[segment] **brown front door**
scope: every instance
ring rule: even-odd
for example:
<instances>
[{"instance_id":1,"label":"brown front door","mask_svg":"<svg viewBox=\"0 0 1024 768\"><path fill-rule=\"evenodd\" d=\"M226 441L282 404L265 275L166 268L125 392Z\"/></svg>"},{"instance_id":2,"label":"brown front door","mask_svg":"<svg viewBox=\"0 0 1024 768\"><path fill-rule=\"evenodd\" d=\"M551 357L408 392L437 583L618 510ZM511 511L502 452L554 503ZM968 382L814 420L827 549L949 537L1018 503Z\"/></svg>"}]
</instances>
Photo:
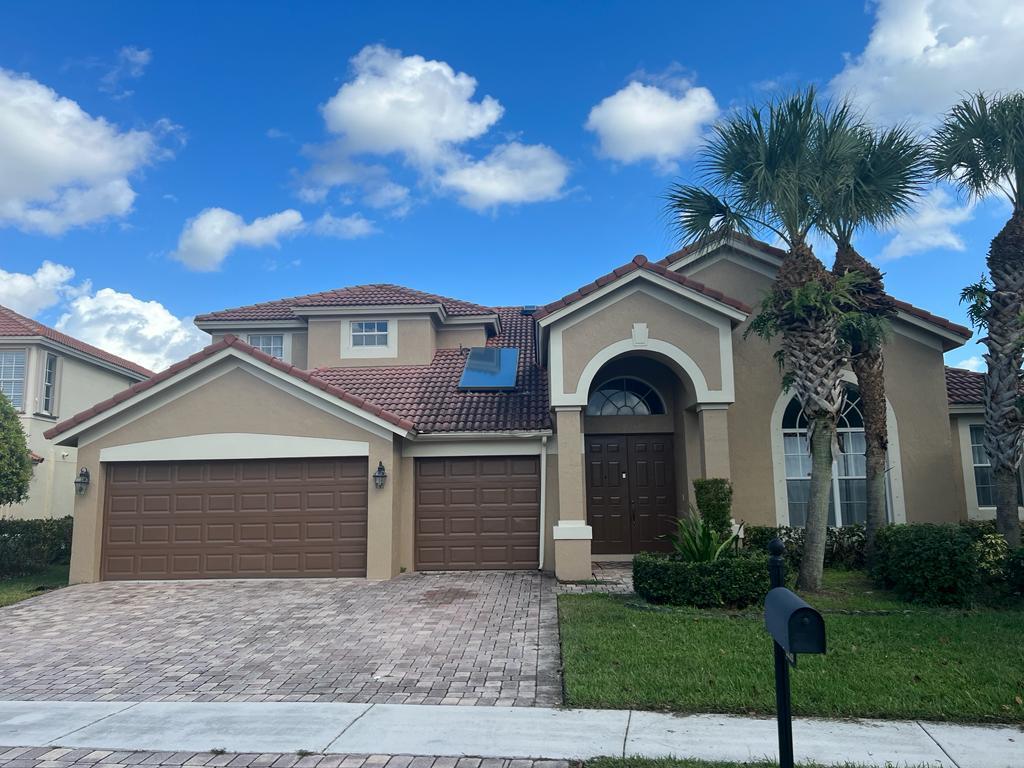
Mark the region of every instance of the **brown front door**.
<instances>
[{"instance_id":1,"label":"brown front door","mask_svg":"<svg viewBox=\"0 0 1024 768\"><path fill-rule=\"evenodd\" d=\"M662 536L673 531L677 515L674 478L673 439L671 435L587 435L586 439L587 453L587 500L588 522L593 528L592 553L597 554L628 554L643 551L665 551L669 546Z\"/></svg>"},{"instance_id":2,"label":"brown front door","mask_svg":"<svg viewBox=\"0 0 1024 768\"><path fill-rule=\"evenodd\" d=\"M364 458L115 463L108 466L106 485L102 558L102 579L159 579L366 576L368 461Z\"/></svg>"}]
</instances>

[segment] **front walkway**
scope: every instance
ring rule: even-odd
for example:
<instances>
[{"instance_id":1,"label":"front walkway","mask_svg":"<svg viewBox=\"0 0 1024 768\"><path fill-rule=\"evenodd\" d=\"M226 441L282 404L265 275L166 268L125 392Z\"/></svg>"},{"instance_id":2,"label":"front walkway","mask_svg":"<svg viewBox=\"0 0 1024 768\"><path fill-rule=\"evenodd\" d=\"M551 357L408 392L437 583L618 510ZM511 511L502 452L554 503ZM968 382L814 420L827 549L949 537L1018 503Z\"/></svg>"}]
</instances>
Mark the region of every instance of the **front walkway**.
<instances>
[{"instance_id":1,"label":"front walkway","mask_svg":"<svg viewBox=\"0 0 1024 768\"><path fill-rule=\"evenodd\" d=\"M178 752L178 764L205 758L206 765L235 765L223 752L243 755L237 765L247 764L258 755L290 756L274 768L292 768L291 756L313 753L294 765L312 768L317 757L337 767L337 756L388 755L575 760L601 756L683 757L743 762L776 756L776 725L773 720L714 715L679 716L654 712L496 707L443 707L416 705L365 705L326 703L174 703L0 702L0 745L66 747L83 760L98 752L118 752L117 761L126 761L122 753L145 751L155 756L143 758L147 764L161 763ZM950 768L1020 768L1024 754L1024 729L890 721L837 721L802 719L794 723L796 760L823 764L932 765ZM43 752L13 754L7 751L18 768L38 768L32 760L45 756ZM40 768L61 768L49 762Z\"/></svg>"},{"instance_id":2,"label":"front walkway","mask_svg":"<svg viewBox=\"0 0 1024 768\"><path fill-rule=\"evenodd\" d=\"M532 571L403 575L390 581L342 580L237 580L182 582L110 582L70 587L1 609L0 700L189 701L271 701L451 704L520 706L557 705L562 701L554 580Z\"/></svg>"}]
</instances>

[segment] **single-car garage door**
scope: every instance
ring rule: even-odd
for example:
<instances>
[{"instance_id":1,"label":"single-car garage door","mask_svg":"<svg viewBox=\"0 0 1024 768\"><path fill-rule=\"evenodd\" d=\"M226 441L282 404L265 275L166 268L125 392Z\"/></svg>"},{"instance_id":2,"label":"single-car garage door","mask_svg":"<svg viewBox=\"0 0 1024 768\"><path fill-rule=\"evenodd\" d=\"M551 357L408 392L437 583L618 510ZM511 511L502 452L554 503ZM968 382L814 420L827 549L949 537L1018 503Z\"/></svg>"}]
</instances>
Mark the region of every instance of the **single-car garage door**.
<instances>
[{"instance_id":1,"label":"single-car garage door","mask_svg":"<svg viewBox=\"0 0 1024 768\"><path fill-rule=\"evenodd\" d=\"M539 555L540 507L539 458L528 456L505 457L416 458L415 546L417 570L503 569L537 568Z\"/></svg>"},{"instance_id":2,"label":"single-car garage door","mask_svg":"<svg viewBox=\"0 0 1024 768\"><path fill-rule=\"evenodd\" d=\"M107 469L101 578L108 579L153 579L366 576L367 458L342 458L338 459L114 463Z\"/></svg>"}]
</instances>

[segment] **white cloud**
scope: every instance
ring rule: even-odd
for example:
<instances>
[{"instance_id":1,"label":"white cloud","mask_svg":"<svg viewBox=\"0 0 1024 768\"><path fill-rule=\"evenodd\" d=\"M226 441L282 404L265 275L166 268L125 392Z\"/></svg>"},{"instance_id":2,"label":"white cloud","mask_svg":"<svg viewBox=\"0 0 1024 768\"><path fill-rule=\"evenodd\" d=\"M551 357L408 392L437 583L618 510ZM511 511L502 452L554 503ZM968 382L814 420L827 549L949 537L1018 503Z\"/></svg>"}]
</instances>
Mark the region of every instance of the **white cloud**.
<instances>
[{"instance_id":1,"label":"white cloud","mask_svg":"<svg viewBox=\"0 0 1024 768\"><path fill-rule=\"evenodd\" d=\"M213 271L218 269L223 261L236 246L262 247L269 246L277 247L280 238L298 232L303 226L302 216L298 211L291 209L253 220L249 225L237 214L222 208L209 208L187 221L180 236L177 249L171 256L195 271Z\"/></svg>"},{"instance_id":2,"label":"white cloud","mask_svg":"<svg viewBox=\"0 0 1024 768\"><path fill-rule=\"evenodd\" d=\"M864 51L848 59L844 68L830 83L833 92L849 95L874 118L890 122L909 120L922 124L930 124L965 93L979 90L998 91L1018 90L1020 86L1020 74L1024 69L1024 6L1017 0L881 0L877 3L875 23Z\"/></svg>"},{"instance_id":3,"label":"white cloud","mask_svg":"<svg viewBox=\"0 0 1024 768\"><path fill-rule=\"evenodd\" d=\"M441 176L441 184L456 191L462 204L477 210L489 209L501 204L516 204L551 200L560 197L568 175L568 167L562 158L550 148L542 145L527 145L514 142L496 147L488 156L478 161L467 161L464 165L450 169Z\"/></svg>"},{"instance_id":4,"label":"white cloud","mask_svg":"<svg viewBox=\"0 0 1024 768\"><path fill-rule=\"evenodd\" d=\"M520 203L554 199L561 194L568 166L551 148L541 145L527 146L514 141L497 147L484 159L476 159L465 148L466 143L485 136L503 115L504 107L492 96L476 97L477 81L470 74L456 71L450 64L371 44L351 59L352 76L321 108L327 130L334 137L328 143L303 148L313 165L298 181L298 195L307 202L322 202L333 187L355 188L365 204L400 218L411 208L410 188L390 180L388 167L365 161L368 156L395 156L411 168L426 189L454 190L463 204L476 209L492 208L503 203Z\"/></svg>"},{"instance_id":5,"label":"white cloud","mask_svg":"<svg viewBox=\"0 0 1024 768\"><path fill-rule=\"evenodd\" d=\"M62 299L88 289L88 283L77 287L70 284L76 272L70 267L45 260L33 274L15 273L0 270L0 304L28 316L34 316L46 309L58 304Z\"/></svg>"},{"instance_id":6,"label":"white cloud","mask_svg":"<svg viewBox=\"0 0 1024 768\"><path fill-rule=\"evenodd\" d=\"M26 76L0 69L0 186L0 225L12 225L24 230L56 235L70 228L125 215L131 210L136 195L127 178L158 154L155 137L147 131L122 131L102 118L89 116L76 102L60 96L51 89Z\"/></svg>"},{"instance_id":7,"label":"white cloud","mask_svg":"<svg viewBox=\"0 0 1024 768\"><path fill-rule=\"evenodd\" d=\"M111 94L118 99L125 98L133 94L133 90L121 88L121 81L128 79L138 79L142 77L146 69L152 60L152 52L148 49L143 49L133 46L125 46L119 51L116 64L100 79L100 90Z\"/></svg>"},{"instance_id":8,"label":"white cloud","mask_svg":"<svg viewBox=\"0 0 1024 768\"><path fill-rule=\"evenodd\" d=\"M324 213L313 225L313 232L319 235L343 239L356 239L374 234L378 231L373 222L358 212L344 217L337 217L329 213Z\"/></svg>"},{"instance_id":9,"label":"white cloud","mask_svg":"<svg viewBox=\"0 0 1024 768\"><path fill-rule=\"evenodd\" d=\"M343 136L346 148L353 153L387 154L398 151L414 164L435 164L453 146L482 135L502 116L503 108L493 97L485 96L479 101L473 101L477 83L474 78L463 72L456 73L447 62L428 60L418 55L404 56L400 52L376 44L364 48L350 61L355 77L345 84L322 108L327 130Z\"/></svg>"},{"instance_id":10,"label":"white cloud","mask_svg":"<svg viewBox=\"0 0 1024 768\"><path fill-rule=\"evenodd\" d=\"M986 369L986 362L981 356L975 355L966 358L954 364L954 367L961 368L976 372L984 372Z\"/></svg>"},{"instance_id":11,"label":"white cloud","mask_svg":"<svg viewBox=\"0 0 1024 768\"><path fill-rule=\"evenodd\" d=\"M91 295L81 296L71 301L67 312L62 315L56 326L60 330L84 341L156 371L161 370L191 354L209 343L209 337L194 326L190 318L178 318L157 301L144 301L130 294L104 288Z\"/></svg>"},{"instance_id":12,"label":"white cloud","mask_svg":"<svg viewBox=\"0 0 1024 768\"><path fill-rule=\"evenodd\" d=\"M613 95L607 97L591 109L585 128L597 134L599 141L599 154L623 163L634 163L651 159L662 172L674 172L677 168L677 161L697 148L707 127L719 115L719 108L711 91L703 87L694 87L685 81L665 81L663 87L634 80Z\"/></svg>"},{"instance_id":13,"label":"white cloud","mask_svg":"<svg viewBox=\"0 0 1024 768\"><path fill-rule=\"evenodd\" d=\"M965 250L965 245L961 237L954 231L955 227L970 220L973 216L973 204L960 205L944 188L935 188L921 199L913 212L899 221L894 227L895 235L882 250L881 258L888 261L924 251L941 248L961 251Z\"/></svg>"}]
</instances>

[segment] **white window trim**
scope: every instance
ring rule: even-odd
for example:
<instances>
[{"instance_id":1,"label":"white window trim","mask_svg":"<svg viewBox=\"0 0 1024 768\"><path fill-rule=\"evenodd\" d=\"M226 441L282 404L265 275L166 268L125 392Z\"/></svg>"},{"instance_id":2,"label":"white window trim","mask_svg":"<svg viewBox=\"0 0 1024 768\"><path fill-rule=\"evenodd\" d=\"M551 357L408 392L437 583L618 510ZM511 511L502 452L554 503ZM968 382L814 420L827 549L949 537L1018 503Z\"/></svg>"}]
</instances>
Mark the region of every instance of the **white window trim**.
<instances>
[{"instance_id":1,"label":"white window trim","mask_svg":"<svg viewBox=\"0 0 1024 768\"><path fill-rule=\"evenodd\" d=\"M789 515L782 420L786 408L794 393L781 392L778 398L770 420L770 434L775 492L776 525L789 526ZM889 506L892 523L907 523L902 471L901 450L897 418L891 404L887 399L886 403L887 423L889 440L888 459L889 464L888 477L890 496ZM857 384L856 378L851 371L843 371L841 376L842 380L853 385Z\"/></svg>"},{"instance_id":2,"label":"white window trim","mask_svg":"<svg viewBox=\"0 0 1024 768\"><path fill-rule=\"evenodd\" d=\"M282 336L282 361L292 364L292 334L279 331L258 329L258 330L247 331L245 337L246 343L250 343L250 346L254 346L248 340L253 336Z\"/></svg>"},{"instance_id":3,"label":"white window trim","mask_svg":"<svg viewBox=\"0 0 1024 768\"><path fill-rule=\"evenodd\" d=\"M30 367L33 359L29 349L20 347L0 349L0 353L16 353L21 352L23 355L23 376L22 381L21 406L14 406L16 412L20 414L25 414L29 412L28 405L30 389L29 386L31 377L30 374Z\"/></svg>"},{"instance_id":4,"label":"white window trim","mask_svg":"<svg viewBox=\"0 0 1024 768\"><path fill-rule=\"evenodd\" d=\"M961 459L961 467L964 479L964 492L967 516L967 520L995 520L996 506L979 506L974 474L974 464L971 441L970 426L979 426L984 427L984 419L982 415L977 416L958 416L956 420L959 439ZM1024 521L1024 507L1018 507L1018 514ZM1020 471L1024 483L1024 466Z\"/></svg>"},{"instance_id":5,"label":"white window trim","mask_svg":"<svg viewBox=\"0 0 1024 768\"><path fill-rule=\"evenodd\" d=\"M59 412L60 405L61 383L63 363L62 357L54 352L43 349L41 357L41 363L39 371L38 406L37 414L56 418ZM46 364L51 356L56 360L54 375L52 403L49 409L45 409Z\"/></svg>"},{"instance_id":6,"label":"white window trim","mask_svg":"<svg viewBox=\"0 0 1024 768\"><path fill-rule=\"evenodd\" d=\"M341 321L341 346L340 355L342 359L363 358L396 358L398 354L398 322L395 318L366 316ZM357 347L352 345L352 325L356 322L388 322L388 344L384 346L361 346Z\"/></svg>"}]
</instances>

